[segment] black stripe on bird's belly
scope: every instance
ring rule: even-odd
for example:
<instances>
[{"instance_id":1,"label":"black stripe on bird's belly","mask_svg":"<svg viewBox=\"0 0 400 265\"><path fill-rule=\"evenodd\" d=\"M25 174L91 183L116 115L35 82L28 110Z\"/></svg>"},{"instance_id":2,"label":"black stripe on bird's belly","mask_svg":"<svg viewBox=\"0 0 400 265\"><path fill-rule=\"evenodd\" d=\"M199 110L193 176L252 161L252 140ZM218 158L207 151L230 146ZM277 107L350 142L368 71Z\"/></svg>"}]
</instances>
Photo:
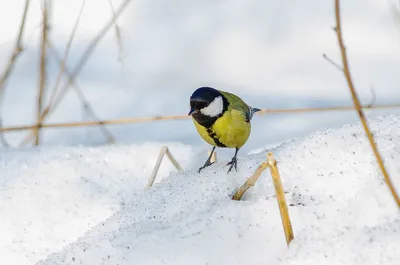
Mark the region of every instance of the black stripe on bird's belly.
<instances>
[{"instance_id":1,"label":"black stripe on bird's belly","mask_svg":"<svg viewBox=\"0 0 400 265\"><path fill-rule=\"evenodd\" d=\"M210 138L212 138L215 143L218 147L226 147L226 145L225 145L221 142L220 142L218 137L214 131L210 128L207 128L207 132Z\"/></svg>"},{"instance_id":2,"label":"black stripe on bird's belly","mask_svg":"<svg viewBox=\"0 0 400 265\"><path fill-rule=\"evenodd\" d=\"M221 115L220 115L216 117L211 117L204 115L200 113L195 113L197 114L193 114L193 116L198 123L205 128L210 138L212 138L215 143L218 147L226 147L223 143L219 141L218 137L214 131L213 132L212 127L216 121Z\"/></svg>"}]
</instances>

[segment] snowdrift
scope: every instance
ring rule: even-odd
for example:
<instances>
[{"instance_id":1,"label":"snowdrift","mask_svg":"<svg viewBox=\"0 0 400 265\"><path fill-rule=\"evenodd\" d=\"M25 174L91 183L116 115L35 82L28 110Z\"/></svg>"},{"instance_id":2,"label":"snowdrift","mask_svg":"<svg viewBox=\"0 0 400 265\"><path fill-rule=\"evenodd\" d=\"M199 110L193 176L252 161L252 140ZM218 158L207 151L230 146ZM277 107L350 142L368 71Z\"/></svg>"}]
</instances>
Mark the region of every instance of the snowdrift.
<instances>
[{"instance_id":1,"label":"snowdrift","mask_svg":"<svg viewBox=\"0 0 400 265\"><path fill-rule=\"evenodd\" d=\"M133 202L143 191L162 145L154 143L137 146L88 148L76 147L71 148L61 147L38 149L0 149L0 264L25 265L31 265L55 251L59 251L68 244L76 240L91 228ZM185 168L190 160L192 151L191 147L173 143L168 143L174 155ZM159 173L160 180L170 172L174 170L172 164L166 161L161 165Z\"/></svg>"},{"instance_id":2,"label":"snowdrift","mask_svg":"<svg viewBox=\"0 0 400 265\"><path fill-rule=\"evenodd\" d=\"M364 134L359 125L349 125L340 128L317 132L303 139L296 139L269 150L245 157L239 156L238 172L226 173L225 161L221 161L198 174L194 167L181 174L173 173L164 178L147 191L137 196L112 216L92 228L73 243L41 260L39 265L68 264L154 264L210 264L382 264L398 264L400 260L400 214L382 178ZM266 170L255 185L246 193L242 201L232 201L231 197L236 190L264 159L268 151L273 152L277 159L287 199L295 237L288 249L286 245L270 175ZM400 184L400 116L393 115L371 121L371 126L390 173L399 190ZM77 204L86 203L82 208L90 212L91 204L102 205L95 196L83 202L71 197L71 203ZM110 196L118 190L108 190L113 184L105 182L103 188ZM135 185L126 177L125 192ZM87 163L92 169L85 169L89 175L97 161L93 159L91 163ZM140 171L133 164L131 170ZM71 233L80 233L71 227ZM74 194L74 190L69 190L70 195ZM56 240L49 236L50 241Z\"/></svg>"}]
</instances>

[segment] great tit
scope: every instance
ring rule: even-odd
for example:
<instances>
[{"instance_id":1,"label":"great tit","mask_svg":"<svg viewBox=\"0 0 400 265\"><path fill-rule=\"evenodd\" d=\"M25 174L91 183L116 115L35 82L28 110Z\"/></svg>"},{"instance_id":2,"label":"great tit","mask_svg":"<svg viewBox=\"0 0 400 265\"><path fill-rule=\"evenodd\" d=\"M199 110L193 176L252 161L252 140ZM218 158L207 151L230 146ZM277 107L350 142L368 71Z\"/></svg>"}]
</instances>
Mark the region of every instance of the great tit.
<instances>
[{"instance_id":1,"label":"great tit","mask_svg":"<svg viewBox=\"0 0 400 265\"><path fill-rule=\"evenodd\" d=\"M231 171L234 166L237 172L237 155L239 150L246 142L250 134L251 128L250 122L255 112L260 111L258 108L253 108L248 105L240 98L234 94L208 87L200 87L194 91L190 98L190 111L188 115L191 116L195 126L201 137L209 144L213 146L212 150L207 160L203 166L198 169L198 174L203 169L213 163L209 162L216 147L225 148L235 148L235 153L232 159L227 165L230 165L227 174Z\"/></svg>"}]
</instances>

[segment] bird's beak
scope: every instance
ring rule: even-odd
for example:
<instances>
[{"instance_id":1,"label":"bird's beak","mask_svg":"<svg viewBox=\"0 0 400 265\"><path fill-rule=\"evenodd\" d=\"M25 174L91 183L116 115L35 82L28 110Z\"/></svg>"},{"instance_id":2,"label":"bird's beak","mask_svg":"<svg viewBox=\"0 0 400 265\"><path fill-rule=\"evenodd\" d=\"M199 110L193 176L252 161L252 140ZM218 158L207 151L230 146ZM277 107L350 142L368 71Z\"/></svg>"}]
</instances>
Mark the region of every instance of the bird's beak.
<instances>
[{"instance_id":1,"label":"bird's beak","mask_svg":"<svg viewBox=\"0 0 400 265\"><path fill-rule=\"evenodd\" d=\"M199 111L193 108L191 108L189 113L188 114L189 116L193 114L193 113L197 113Z\"/></svg>"}]
</instances>

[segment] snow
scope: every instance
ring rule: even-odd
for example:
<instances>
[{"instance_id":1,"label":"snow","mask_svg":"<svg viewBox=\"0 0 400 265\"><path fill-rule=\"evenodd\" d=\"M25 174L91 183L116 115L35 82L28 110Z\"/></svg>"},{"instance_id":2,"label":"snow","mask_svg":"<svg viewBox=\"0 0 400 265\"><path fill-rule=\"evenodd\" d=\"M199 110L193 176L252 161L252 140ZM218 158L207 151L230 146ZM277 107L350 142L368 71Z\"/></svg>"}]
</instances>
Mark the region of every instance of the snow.
<instances>
[{"instance_id":1,"label":"snow","mask_svg":"<svg viewBox=\"0 0 400 265\"><path fill-rule=\"evenodd\" d=\"M68 148L45 148L41 150L30 149L24 150L2 149L0 155L0 235L0 256L3 263L19 265L32 264L54 251L61 250L63 246L75 240L89 229L110 216L127 204L131 204L137 195L142 193L162 145L155 143L136 146L130 146L87 148L72 147ZM177 143L167 143L173 155L185 166L190 158L191 148ZM158 181L174 168L170 163L165 161L160 168Z\"/></svg>"},{"instance_id":2,"label":"snow","mask_svg":"<svg viewBox=\"0 0 400 265\"><path fill-rule=\"evenodd\" d=\"M3 151L1 155L1 176L0 205L1 223L0 256L10 264L211 264L397 264L400 260L400 214L377 167L369 145L359 124L319 131L302 138L294 139L274 147L249 154L239 153L238 172L226 173L226 161L222 160L198 174L196 169L206 158L190 146L174 143L167 143L173 154L185 169L184 173L177 173L169 162L164 161L160 170L160 176L152 188L144 190L149 175L156 160L161 143L127 146L89 148L69 147ZM242 201L232 201L231 197L271 150L277 159L289 207L295 238L287 249L270 175L267 170L255 185L244 196ZM400 188L399 160L400 156L400 115L389 115L371 121L371 126L395 185Z\"/></svg>"}]
</instances>

